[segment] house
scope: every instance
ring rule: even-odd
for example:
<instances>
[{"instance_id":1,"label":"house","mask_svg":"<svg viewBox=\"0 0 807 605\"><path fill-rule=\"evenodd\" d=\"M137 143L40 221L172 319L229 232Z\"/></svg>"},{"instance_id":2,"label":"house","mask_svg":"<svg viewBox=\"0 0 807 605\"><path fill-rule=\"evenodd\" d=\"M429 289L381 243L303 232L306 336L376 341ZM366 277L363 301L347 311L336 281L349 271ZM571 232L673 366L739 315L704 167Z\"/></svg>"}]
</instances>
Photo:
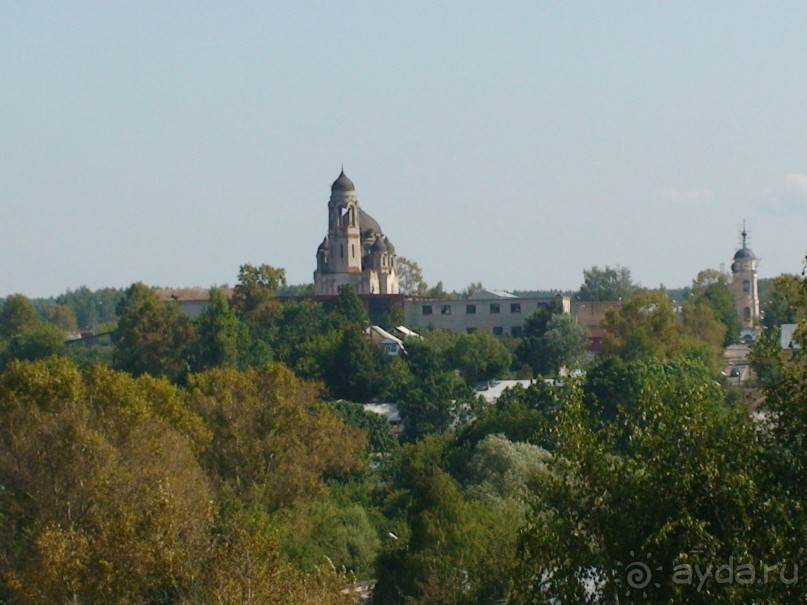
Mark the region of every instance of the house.
<instances>
[{"instance_id":1,"label":"house","mask_svg":"<svg viewBox=\"0 0 807 605\"><path fill-rule=\"evenodd\" d=\"M397 356L406 352L404 346L403 341L377 325L373 325L367 328L365 332L373 343L381 347L386 354L392 356Z\"/></svg>"}]
</instances>

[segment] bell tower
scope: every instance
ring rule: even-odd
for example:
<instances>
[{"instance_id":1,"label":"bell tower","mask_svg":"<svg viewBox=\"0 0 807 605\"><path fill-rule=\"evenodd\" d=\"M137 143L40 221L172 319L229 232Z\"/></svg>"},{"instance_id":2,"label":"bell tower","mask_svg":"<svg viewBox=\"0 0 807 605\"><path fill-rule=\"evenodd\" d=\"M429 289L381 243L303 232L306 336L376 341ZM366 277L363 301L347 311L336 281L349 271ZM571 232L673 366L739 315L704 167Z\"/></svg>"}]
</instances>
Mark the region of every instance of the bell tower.
<instances>
[{"instance_id":1,"label":"bell tower","mask_svg":"<svg viewBox=\"0 0 807 605\"><path fill-rule=\"evenodd\" d=\"M741 234L741 248L735 253L731 267L732 273L732 289L739 318L743 330L751 330L758 324L760 317L760 309L758 289L757 266L759 260L748 246L748 233L744 222Z\"/></svg>"}]
</instances>

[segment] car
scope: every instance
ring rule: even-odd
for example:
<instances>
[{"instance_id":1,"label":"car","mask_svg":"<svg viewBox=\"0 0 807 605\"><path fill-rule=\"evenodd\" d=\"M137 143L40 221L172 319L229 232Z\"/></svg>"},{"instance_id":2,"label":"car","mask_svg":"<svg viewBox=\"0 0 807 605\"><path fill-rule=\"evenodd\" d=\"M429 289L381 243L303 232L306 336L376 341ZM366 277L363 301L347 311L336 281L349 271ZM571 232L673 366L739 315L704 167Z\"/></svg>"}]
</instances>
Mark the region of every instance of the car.
<instances>
[{"instance_id":1,"label":"car","mask_svg":"<svg viewBox=\"0 0 807 605\"><path fill-rule=\"evenodd\" d=\"M739 378L741 375L740 369L738 368L731 368L729 376L735 378Z\"/></svg>"}]
</instances>

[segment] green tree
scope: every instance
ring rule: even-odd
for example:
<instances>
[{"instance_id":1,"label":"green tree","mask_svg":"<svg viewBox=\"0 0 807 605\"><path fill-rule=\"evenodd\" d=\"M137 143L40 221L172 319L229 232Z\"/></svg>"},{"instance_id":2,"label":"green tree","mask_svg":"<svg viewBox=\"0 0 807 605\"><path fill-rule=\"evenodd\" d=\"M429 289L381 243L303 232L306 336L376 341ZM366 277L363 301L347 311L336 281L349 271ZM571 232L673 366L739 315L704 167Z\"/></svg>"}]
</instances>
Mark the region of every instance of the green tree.
<instances>
[{"instance_id":1,"label":"green tree","mask_svg":"<svg viewBox=\"0 0 807 605\"><path fill-rule=\"evenodd\" d=\"M763 324L767 329L771 329L779 325L789 323L795 323L804 318L805 312L804 308L799 305L801 294L801 281L798 275L783 274L767 281L762 306Z\"/></svg>"},{"instance_id":2,"label":"green tree","mask_svg":"<svg viewBox=\"0 0 807 605\"><path fill-rule=\"evenodd\" d=\"M340 292L336 299L332 316L337 326L342 327L348 325L352 325L364 328L369 325L370 321L366 306L359 296L354 287L347 283L340 288Z\"/></svg>"},{"instance_id":3,"label":"green tree","mask_svg":"<svg viewBox=\"0 0 807 605\"><path fill-rule=\"evenodd\" d=\"M637 292L638 286L632 282L629 268L618 266L612 267L606 265L602 270L596 265L583 271L584 281L579 290L577 295L580 300L591 301L605 301L626 300Z\"/></svg>"},{"instance_id":4,"label":"green tree","mask_svg":"<svg viewBox=\"0 0 807 605\"><path fill-rule=\"evenodd\" d=\"M6 298L0 311L0 337L9 337L20 334L25 331L37 325L40 320L33 305L28 298L21 294L13 294Z\"/></svg>"},{"instance_id":5,"label":"green tree","mask_svg":"<svg viewBox=\"0 0 807 605\"><path fill-rule=\"evenodd\" d=\"M508 370L513 360L512 355L499 339L491 334L484 332L475 332L457 335L449 355L450 360L454 368L458 369L468 383L473 384L498 377Z\"/></svg>"},{"instance_id":6,"label":"green tree","mask_svg":"<svg viewBox=\"0 0 807 605\"><path fill-rule=\"evenodd\" d=\"M729 287L728 277L724 274L714 270L707 269L699 273L693 284L693 300L696 304L701 303L708 305L711 309L716 319L726 326L726 330L723 345L726 346L738 340L741 327L735 304L734 298Z\"/></svg>"},{"instance_id":7,"label":"green tree","mask_svg":"<svg viewBox=\"0 0 807 605\"><path fill-rule=\"evenodd\" d=\"M165 304L160 301L154 291L141 283L135 283L127 289L124 297L118 305L117 312L120 318L118 328L115 334L115 350L113 356L114 364L119 368L137 375L146 373L156 376L164 376L175 380L188 371L190 351L194 337L194 329L191 320L174 304Z\"/></svg>"},{"instance_id":8,"label":"green tree","mask_svg":"<svg viewBox=\"0 0 807 605\"><path fill-rule=\"evenodd\" d=\"M572 366L582 361L588 348L588 333L585 327L578 323L571 317L560 312L553 313L542 309L528 316L525 328L525 335L515 351L521 361L530 366L535 373L541 375L552 375L557 373L565 366Z\"/></svg>"},{"instance_id":9,"label":"green tree","mask_svg":"<svg viewBox=\"0 0 807 605\"><path fill-rule=\"evenodd\" d=\"M259 339L269 342L272 336L271 331L280 313L281 306L277 298L277 290L286 283L285 270L265 264L257 266L245 264L239 267L238 282L234 289L232 300L232 305L240 319L248 325L253 339Z\"/></svg>"},{"instance_id":10,"label":"green tree","mask_svg":"<svg viewBox=\"0 0 807 605\"><path fill-rule=\"evenodd\" d=\"M725 408L722 391L703 366L690 361L662 362L651 360L631 363L638 383L631 401L619 398L611 419L604 424L587 411L580 390L566 401L558 419L559 447L548 476L541 482L524 535L513 603L584 602L659 603L791 602L764 598L775 587L745 584L721 585L710 578L705 588L673 582L673 571L686 563L705 569L734 560L759 562L772 554L770 546L784 527L772 528L766 511L775 507L759 480L760 433L745 411ZM630 561L649 561L663 571L643 593L627 583Z\"/></svg>"},{"instance_id":11,"label":"green tree","mask_svg":"<svg viewBox=\"0 0 807 605\"><path fill-rule=\"evenodd\" d=\"M216 367L235 367L239 362L241 349L245 346L248 336L248 329L238 318L231 308L226 297L220 289L210 288L210 306L195 320L196 330L196 341L194 345L193 358L194 370L198 371Z\"/></svg>"},{"instance_id":12,"label":"green tree","mask_svg":"<svg viewBox=\"0 0 807 605\"><path fill-rule=\"evenodd\" d=\"M345 330L339 344L333 352L333 356L325 371L326 384L335 397L356 401L365 402L381 395L386 389L385 369L389 362L386 356L379 347L372 343L362 329L352 323Z\"/></svg>"},{"instance_id":13,"label":"green tree","mask_svg":"<svg viewBox=\"0 0 807 605\"><path fill-rule=\"evenodd\" d=\"M428 290L428 286L423 277L422 269L417 263L404 257L397 256L395 269L398 277L400 290L402 294L414 296L425 296Z\"/></svg>"},{"instance_id":14,"label":"green tree","mask_svg":"<svg viewBox=\"0 0 807 605\"><path fill-rule=\"evenodd\" d=\"M69 306L62 304L55 304L48 310L47 317L47 321L59 328L64 332L75 332L78 328L78 324L75 316L72 310Z\"/></svg>"},{"instance_id":15,"label":"green tree","mask_svg":"<svg viewBox=\"0 0 807 605\"><path fill-rule=\"evenodd\" d=\"M644 291L624 302L618 311L610 310L601 324L608 332L603 340L603 351L607 354L619 355L627 360L635 360L649 357L670 358L682 351L682 338L676 322L675 312L671 303L661 291Z\"/></svg>"}]
</instances>

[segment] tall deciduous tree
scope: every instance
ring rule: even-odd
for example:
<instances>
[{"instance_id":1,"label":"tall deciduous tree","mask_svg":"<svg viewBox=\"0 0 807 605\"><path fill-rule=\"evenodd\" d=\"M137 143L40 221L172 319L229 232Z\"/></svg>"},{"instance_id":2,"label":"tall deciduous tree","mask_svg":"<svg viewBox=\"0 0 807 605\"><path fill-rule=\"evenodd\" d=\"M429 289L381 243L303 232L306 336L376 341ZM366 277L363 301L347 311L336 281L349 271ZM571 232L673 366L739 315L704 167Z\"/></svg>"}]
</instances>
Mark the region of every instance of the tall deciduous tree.
<instances>
[{"instance_id":1,"label":"tall deciduous tree","mask_svg":"<svg viewBox=\"0 0 807 605\"><path fill-rule=\"evenodd\" d=\"M628 360L635 360L649 357L668 358L678 354L682 347L682 340L676 321L674 308L665 294L659 291L646 291L638 294L622 304L618 311L610 310L601 324L607 331L603 344L604 353L618 355Z\"/></svg>"},{"instance_id":2,"label":"tall deciduous tree","mask_svg":"<svg viewBox=\"0 0 807 605\"><path fill-rule=\"evenodd\" d=\"M707 305L712 311L716 319L726 326L726 330L723 343L726 346L736 341L739 337L741 327L734 298L729 287L728 277L724 273L708 269L700 272L693 283L693 302Z\"/></svg>"},{"instance_id":3,"label":"tall deciduous tree","mask_svg":"<svg viewBox=\"0 0 807 605\"><path fill-rule=\"evenodd\" d=\"M119 368L137 375L146 373L176 379L188 371L190 351L194 336L194 329L191 321L174 303L166 304L161 302L154 291L141 283L136 283L128 288L124 297L118 305L117 312L120 318L115 337L114 363Z\"/></svg>"},{"instance_id":4,"label":"tall deciduous tree","mask_svg":"<svg viewBox=\"0 0 807 605\"><path fill-rule=\"evenodd\" d=\"M637 285L633 283L629 269L618 265L613 268L606 265L602 270L596 265L584 271L584 281L579 290L578 295L579 299L589 301L625 300L635 294L638 289Z\"/></svg>"},{"instance_id":5,"label":"tall deciduous tree","mask_svg":"<svg viewBox=\"0 0 807 605\"><path fill-rule=\"evenodd\" d=\"M458 335L449 354L449 358L454 368L459 370L469 384L500 377L504 372L508 371L513 359L512 355L502 342L490 333L479 332Z\"/></svg>"},{"instance_id":6,"label":"tall deciduous tree","mask_svg":"<svg viewBox=\"0 0 807 605\"><path fill-rule=\"evenodd\" d=\"M428 286L423 277L422 270L416 262L404 257L398 256L396 260L396 271L399 281L400 292L407 295L424 296L428 290Z\"/></svg>"}]
</instances>

